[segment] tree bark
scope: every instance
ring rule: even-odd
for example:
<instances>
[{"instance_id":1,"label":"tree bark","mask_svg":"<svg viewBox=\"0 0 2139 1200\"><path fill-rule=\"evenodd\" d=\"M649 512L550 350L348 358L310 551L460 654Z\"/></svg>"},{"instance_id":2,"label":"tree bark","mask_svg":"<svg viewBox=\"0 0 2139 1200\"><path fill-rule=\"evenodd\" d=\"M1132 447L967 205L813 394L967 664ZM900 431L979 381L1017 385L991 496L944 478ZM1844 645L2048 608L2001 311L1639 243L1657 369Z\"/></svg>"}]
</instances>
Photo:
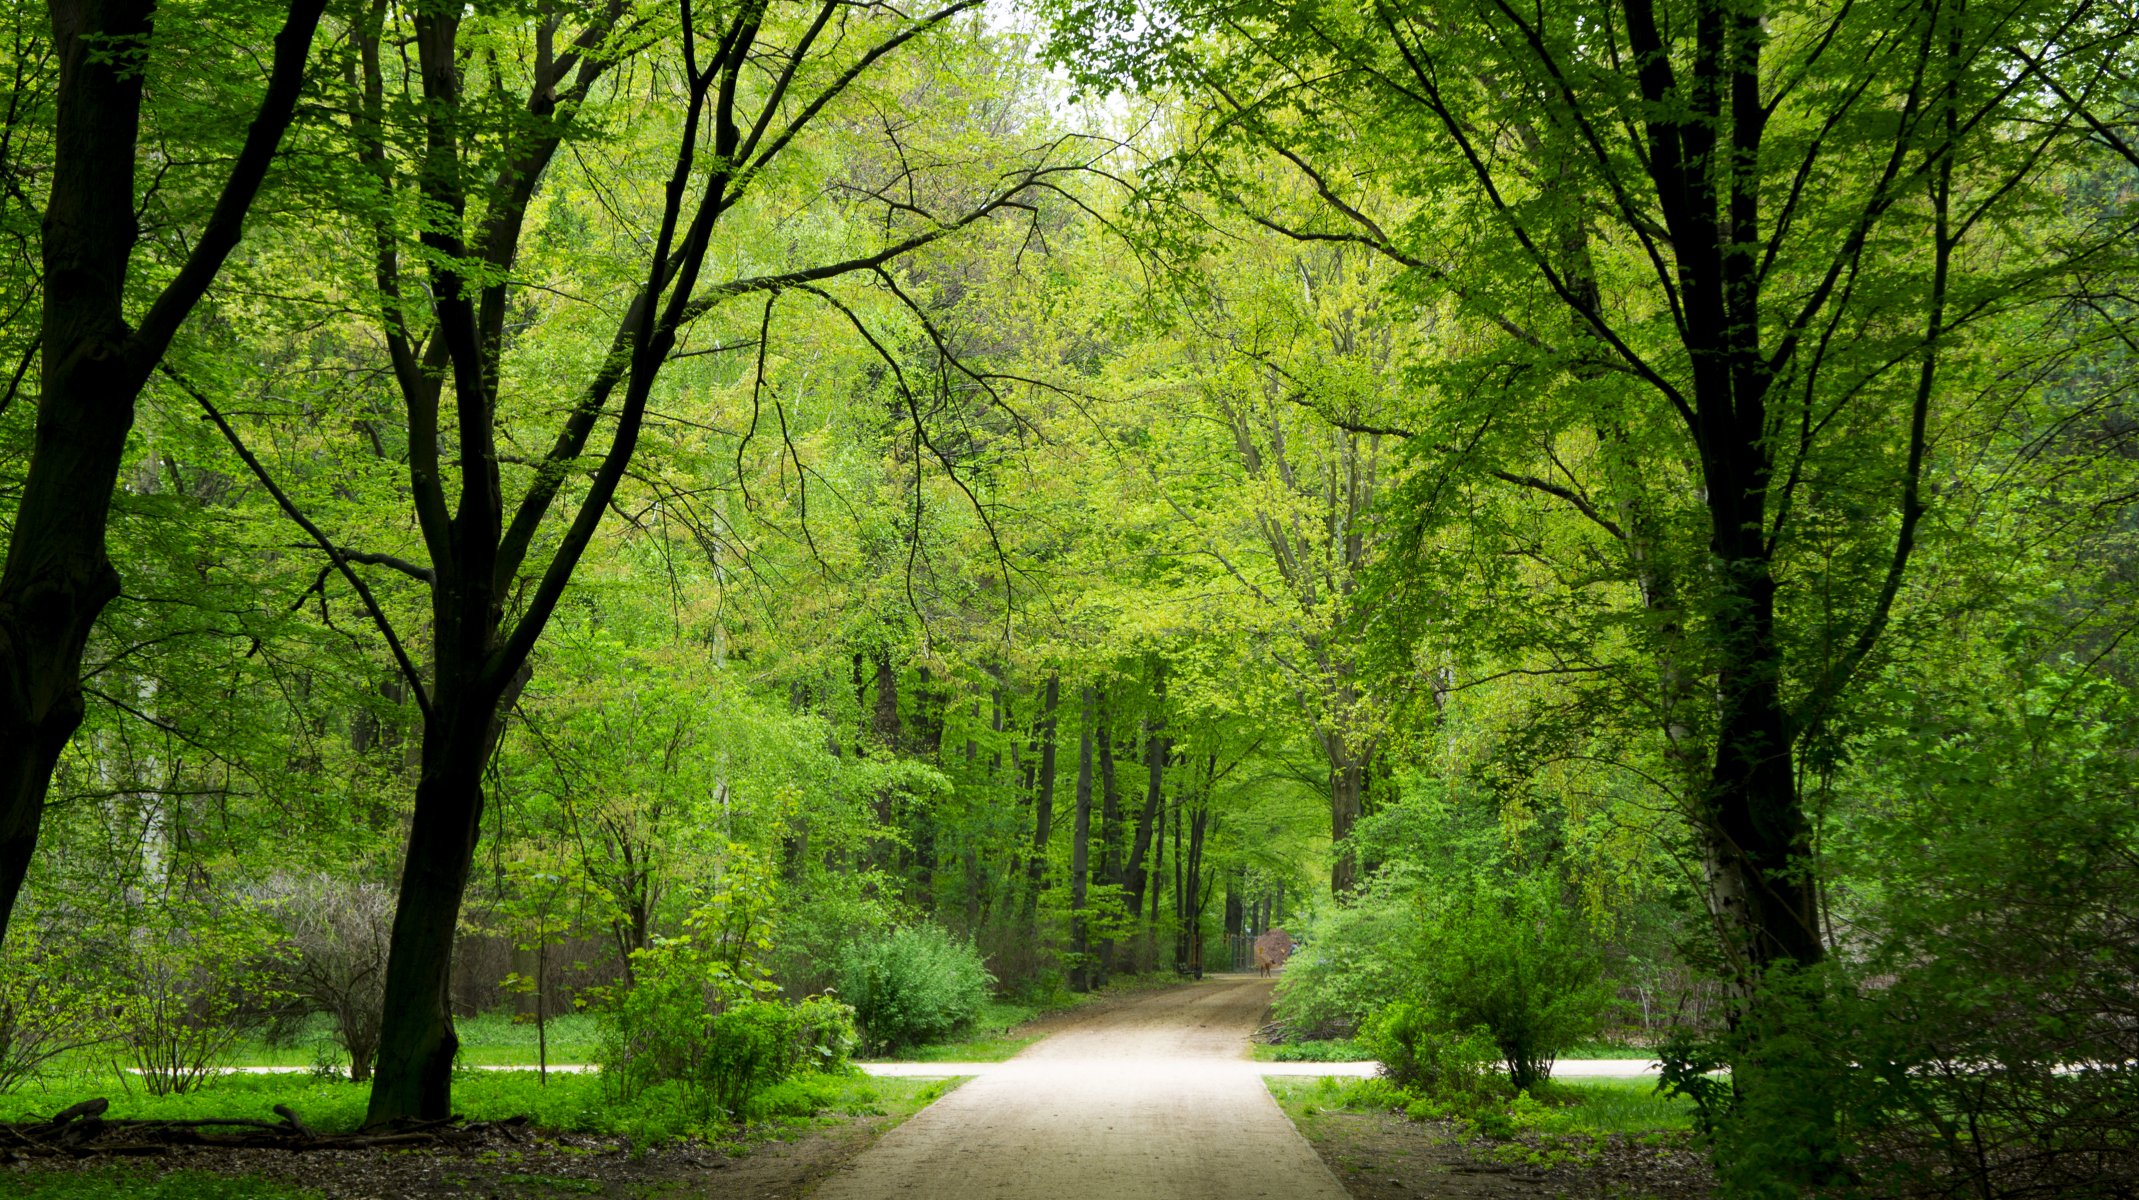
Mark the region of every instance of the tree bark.
<instances>
[{"instance_id":1,"label":"tree bark","mask_svg":"<svg viewBox=\"0 0 2139 1200\"><path fill-rule=\"evenodd\" d=\"M1071 937L1072 965L1070 976L1072 991L1090 991L1094 973L1088 941L1087 914L1089 852L1094 758L1095 693L1091 684L1082 687L1082 714L1073 829L1071 873Z\"/></svg>"},{"instance_id":2,"label":"tree bark","mask_svg":"<svg viewBox=\"0 0 2139 1200\"><path fill-rule=\"evenodd\" d=\"M241 236L243 222L294 112L323 0L293 0L278 34L266 91L212 212L183 265L134 328L125 318L126 278L138 237L135 184L144 76L127 51L152 52L153 0L52 0L49 7L58 72L51 186L43 224L40 388L32 449L0 578L0 943L31 865L52 772L86 712L80 679L83 654L97 618L121 587L104 540L109 508L140 391Z\"/></svg>"},{"instance_id":3,"label":"tree bark","mask_svg":"<svg viewBox=\"0 0 2139 1200\"><path fill-rule=\"evenodd\" d=\"M1057 753L1057 714L1060 686L1059 674L1050 673L1043 690L1042 711L1037 733L1040 745L1036 770L1033 835L1026 866L1026 887L1023 900L1023 923L1033 946L1037 944L1037 898L1045 883L1046 852L1051 840Z\"/></svg>"},{"instance_id":4,"label":"tree bark","mask_svg":"<svg viewBox=\"0 0 2139 1200\"><path fill-rule=\"evenodd\" d=\"M1106 692L1103 688L1098 695L1098 749L1102 800L1100 881L1117 889L1123 886L1122 808L1113 747L1111 712ZM1099 977L1102 982L1114 972L1114 944L1111 938L1100 941L1097 951Z\"/></svg>"},{"instance_id":5,"label":"tree bark","mask_svg":"<svg viewBox=\"0 0 2139 1200\"><path fill-rule=\"evenodd\" d=\"M1171 752L1170 740L1164 731L1165 674L1162 660L1154 666L1152 715L1144 720L1147 779L1146 795L1124 871L1127 892L1125 910L1132 922L1142 918L1149 877L1145 866L1162 813L1161 805L1164 765Z\"/></svg>"}]
</instances>

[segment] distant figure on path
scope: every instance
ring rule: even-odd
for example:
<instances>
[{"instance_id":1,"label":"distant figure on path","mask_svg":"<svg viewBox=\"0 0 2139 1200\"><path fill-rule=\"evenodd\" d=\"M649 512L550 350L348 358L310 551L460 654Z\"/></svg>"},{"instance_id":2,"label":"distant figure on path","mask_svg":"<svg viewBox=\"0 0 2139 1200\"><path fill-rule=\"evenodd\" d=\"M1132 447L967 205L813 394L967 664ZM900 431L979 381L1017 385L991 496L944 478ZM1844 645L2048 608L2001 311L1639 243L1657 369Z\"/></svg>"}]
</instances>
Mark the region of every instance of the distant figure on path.
<instances>
[{"instance_id":1,"label":"distant figure on path","mask_svg":"<svg viewBox=\"0 0 2139 1200\"><path fill-rule=\"evenodd\" d=\"M1255 960L1259 976L1270 977L1276 969L1281 969L1295 947L1295 942L1283 928L1274 928L1260 935L1255 942Z\"/></svg>"}]
</instances>

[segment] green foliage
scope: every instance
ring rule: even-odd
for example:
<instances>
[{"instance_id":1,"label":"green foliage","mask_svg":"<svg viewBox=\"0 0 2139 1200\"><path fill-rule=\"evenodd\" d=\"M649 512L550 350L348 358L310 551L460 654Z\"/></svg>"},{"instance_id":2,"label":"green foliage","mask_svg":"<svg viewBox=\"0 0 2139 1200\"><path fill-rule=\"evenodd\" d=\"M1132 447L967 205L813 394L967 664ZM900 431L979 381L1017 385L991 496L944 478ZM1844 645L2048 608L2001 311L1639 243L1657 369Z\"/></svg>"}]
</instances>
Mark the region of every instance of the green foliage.
<instances>
[{"instance_id":1,"label":"green foliage","mask_svg":"<svg viewBox=\"0 0 2139 1200\"><path fill-rule=\"evenodd\" d=\"M1562 905L1550 881L1528 880L1500 895L1474 894L1459 898L1440 912L1429 930L1427 992L1430 1007L1417 1014L1451 1033L1481 1030L1499 1050L1517 1090L1526 1090L1549 1076L1552 1063L1563 1048L1599 1031L1611 1003L1590 926Z\"/></svg>"},{"instance_id":2,"label":"green foliage","mask_svg":"<svg viewBox=\"0 0 2139 1200\"><path fill-rule=\"evenodd\" d=\"M274 931L258 908L239 900L216 904L192 900L173 900L142 913L144 923L122 932L110 964L117 995L117 1035L145 1087L153 1094L182 1093L211 1081L272 994Z\"/></svg>"},{"instance_id":3,"label":"green foliage","mask_svg":"<svg viewBox=\"0 0 2139 1200\"><path fill-rule=\"evenodd\" d=\"M869 1045L874 1050L889 1051L945 1037L968 1024L982 1009L994 981L971 942L957 937L930 921L903 926L884 937L851 942L840 959L840 992L854 1007Z\"/></svg>"},{"instance_id":4,"label":"green foliage","mask_svg":"<svg viewBox=\"0 0 2139 1200\"><path fill-rule=\"evenodd\" d=\"M1594 927L1566 906L1560 885L1548 875L1501 879L1497 874L1424 876L1409 870L1388 870L1355 903L1317 922L1306 949L1295 955L1279 987L1276 1015L1293 1029L1358 1028L1378 1057L1417 1086L1437 1089L1443 1076L1465 1089L1479 1037L1496 1049L1518 1091L1545 1079L1560 1051L1598 1032L1612 1007Z\"/></svg>"},{"instance_id":5,"label":"green foliage","mask_svg":"<svg viewBox=\"0 0 2139 1200\"><path fill-rule=\"evenodd\" d=\"M857 1041L852 1009L832 997L817 997L796 1006L767 998L775 989L763 960L772 948L768 913L774 890L769 874L741 847L732 847L731 871L686 921L686 932L633 954L633 979L603 1011L603 1031L598 1051L603 1078L626 1103L643 1103L653 1092L670 1092L702 1121L742 1118L756 1093L802 1071L841 1070Z\"/></svg>"},{"instance_id":6,"label":"green foliage","mask_svg":"<svg viewBox=\"0 0 2139 1200\"><path fill-rule=\"evenodd\" d=\"M1498 1055L1493 1041L1480 1029L1466 1029L1414 1002L1398 1001L1383 1008L1371 1021L1360 1043L1382 1066L1383 1074L1397 1086L1414 1093L1440 1098L1468 1097L1501 1090L1497 1082L1488 1080L1488 1071Z\"/></svg>"},{"instance_id":7,"label":"green foliage","mask_svg":"<svg viewBox=\"0 0 2139 1200\"><path fill-rule=\"evenodd\" d=\"M101 982L88 956L62 952L60 939L48 938L25 913L18 918L8 942L0 950L0 1094L11 1092L70 1054L102 1043L114 1036L108 985Z\"/></svg>"}]
</instances>

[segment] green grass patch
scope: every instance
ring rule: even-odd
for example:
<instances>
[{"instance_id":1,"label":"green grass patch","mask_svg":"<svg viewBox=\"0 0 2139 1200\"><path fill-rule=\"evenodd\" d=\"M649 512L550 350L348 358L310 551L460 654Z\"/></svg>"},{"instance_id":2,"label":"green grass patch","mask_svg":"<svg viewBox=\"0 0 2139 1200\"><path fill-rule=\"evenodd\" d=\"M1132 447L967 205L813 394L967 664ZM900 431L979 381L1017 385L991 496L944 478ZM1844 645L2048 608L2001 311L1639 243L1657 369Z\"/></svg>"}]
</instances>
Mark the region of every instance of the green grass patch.
<instances>
[{"instance_id":1,"label":"green grass patch","mask_svg":"<svg viewBox=\"0 0 2139 1200\"><path fill-rule=\"evenodd\" d=\"M0 1120L39 1120L80 1100L101 1096L112 1101L108 1117L177 1120L207 1117L241 1117L273 1120L272 1107L286 1104L312 1127L328 1132L352 1132L362 1124L370 1088L302 1075L237 1075L220 1077L198 1091L179 1096L151 1097L134 1082L130 1091L109 1073L99 1077L59 1078L0 1097ZM454 1082L454 1111L471 1120L495 1120L524 1115L543 1128L630 1138L643 1145L685 1136L734 1137L733 1128L701 1128L676 1097L657 1087L627 1105L614 1100L597 1074L552 1074L545 1086L534 1071L474 1071L461 1074ZM910 1112L942 1093L943 1082L855 1076L803 1076L771 1087L754 1098L746 1118L767 1128L820 1118Z\"/></svg>"},{"instance_id":2,"label":"green grass patch","mask_svg":"<svg viewBox=\"0 0 2139 1200\"><path fill-rule=\"evenodd\" d=\"M1653 1048L1620 1041L1584 1041L1560 1052L1558 1058L1568 1060L1631 1060L1654 1061L1658 1052Z\"/></svg>"},{"instance_id":3,"label":"green grass patch","mask_svg":"<svg viewBox=\"0 0 2139 1200\"><path fill-rule=\"evenodd\" d=\"M501 1011L455 1018L455 1029L460 1042L458 1061L463 1066L492 1065L535 1065L539 1057L538 1026L530 1019ZM257 1036L240 1040L225 1065L248 1067L311 1067L324 1062L341 1066L347 1063L329 1020L322 1015L315 1015L285 1030L273 1043ZM550 1064L582 1064L594 1062L599 1033L596 1016L574 1012L551 1017L546 1023Z\"/></svg>"},{"instance_id":4,"label":"green grass patch","mask_svg":"<svg viewBox=\"0 0 2139 1200\"><path fill-rule=\"evenodd\" d=\"M1265 1081L1274 1098L1297 1121L1325 1111L1394 1111L1416 1119L1455 1120L1486 1136L1507 1141L1532 1134L1548 1139L1593 1139L1604 1135L1677 1137L1691 1134L1694 1108L1689 1100L1660 1094L1651 1080L1587 1080L1577 1083L1546 1083L1531 1094L1452 1100L1414 1096L1385 1079L1293 1078L1270 1077Z\"/></svg>"},{"instance_id":5,"label":"green grass patch","mask_svg":"<svg viewBox=\"0 0 2139 1200\"><path fill-rule=\"evenodd\" d=\"M110 1165L55 1172L32 1171L12 1174L0 1179L0 1197L33 1197L37 1200L315 1200L320 1194L312 1189L246 1176L235 1177L188 1170L160 1173L134 1165Z\"/></svg>"},{"instance_id":6,"label":"green grass patch","mask_svg":"<svg viewBox=\"0 0 2139 1200\"><path fill-rule=\"evenodd\" d=\"M1255 1043L1251 1045L1251 1057L1256 1061L1279 1062L1358 1062L1370 1060L1373 1056L1352 1039L1332 1039L1273 1044Z\"/></svg>"},{"instance_id":7,"label":"green grass patch","mask_svg":"<svg viewBox=\"0 0 2139 1200\"><path fill-rule=\"evenodd\" d=\"M1684 1133L1693 1130L1694 1105L1690 1099L1660 1094L1654 1080L1640 1079L1550 1082L1538 1088L1538 1110L1524 1120L1523 1126L1546 1134L1617 1134Z\"/></svg>"}]
</instances>

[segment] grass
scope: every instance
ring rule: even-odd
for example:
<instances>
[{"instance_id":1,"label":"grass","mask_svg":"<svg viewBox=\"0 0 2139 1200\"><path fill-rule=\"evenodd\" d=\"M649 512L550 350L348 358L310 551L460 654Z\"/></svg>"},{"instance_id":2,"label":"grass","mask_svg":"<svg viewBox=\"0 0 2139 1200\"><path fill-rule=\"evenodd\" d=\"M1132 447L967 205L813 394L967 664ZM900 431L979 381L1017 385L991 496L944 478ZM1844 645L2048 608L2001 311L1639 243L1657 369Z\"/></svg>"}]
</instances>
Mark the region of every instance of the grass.
<instances>
[{"instance_id":1,"label":"grass","mask_svg":"<svg viewBox=\"0 0 2139 1200\"><path fill-rule=\"evenodd\" d=\"M107 1117L154 1119L248 1117L271 1120L274 1105L287 1104L309 1125L326 1132L349 1132L362 1125L369 1086L299 1075L236 1075L217 1078L201 1089L181 1095L155 1097L108 1074L100 1077L62 1077L0 1097L0 1120L37 1120L78 1101L103 1095L112 1101ZM454 1111L472 1120L494 1120L523 1115L545 1128L612 1136L628 1136L641 1145L689 1135L732 1134L733 1129L706 1127L670 1095L656 1089L626 1105L609 1094L600 1075L552 1075L545 1086L534 1071L465 1072L454 1083ZM824 1116L876 1115L912 1102L918 1108L929 1081L854 1076L804 1076L768 1088L753 1101L750 1119L767 1126Z\"/></svg>"},{"instance_id":2,"label":"grass","mask_svg":"<svg viewBox=\"0 0 2139 1200\"><path fill-rule=\"evenodd\" d=\"M1592 1059L1601 1060L1634 1060L1653 1061L1657 1055L1656 1049L1621 1041L1602 1041L1595 1040L1579 1043L1561 1052L1558 1058L1570 1060Z\"/></svg>"},{"instance_id":3,"label":"grass","mask_svg":"<svg viewBox=\"0 0 2139 1200\"><path fill-rule=\"evenodd\" d=\"M532 1021L501 1011L455 1018L454 1025L461 1043L458 1060L461 1066L534 1065L538 1060L538 1030ZM327 1017L314 1015L273 1043L256 1036L239 1041L226 1065L244 1067L312 1067L321 1062L346 1063ZM547 1022L548 1060L552 1065L592 1063L595 1057L598 1036L597 1017L577 1012L551 1017Z\"/></svg>"},{"instance_id":4,"label":"grass","mask_svg":"<svg viewBox=\"0 0 2139 1200\"><path fill-rule=\"evenodd\" d=\"M1334 1039L1272 1044L1251 1043L1251 1056L1256 1061L1279 1062L1357 1062L1370 1060L1372 1056L1353 1039Z\"/></svg>"},{"instance_id":5,"label":"grass","mask_svg":"<svg viewBox=\"0 0 2139 1200\"><path fill-rule=\"evenodd\" d=\"M1473 1131L1499 1140L1516 1140L1529 1133L1549 1139L1585 1139L1608 1135L1635 1137L1690 1134L1693 1112L1690 1100L1660 1095L1650 1080L1586 1080L1579 1083L1547 1082L1530 1094L1451 1101L1418 1097L1381 1078L1342 1080L1335 1077L1305 1078L1270 1077L1265 1081L1273 1096L1296 1122L1324 1111L1394 1111L1416 1119L1454 1119L1471 1127Z\"/></svg>"}]
</instances>

